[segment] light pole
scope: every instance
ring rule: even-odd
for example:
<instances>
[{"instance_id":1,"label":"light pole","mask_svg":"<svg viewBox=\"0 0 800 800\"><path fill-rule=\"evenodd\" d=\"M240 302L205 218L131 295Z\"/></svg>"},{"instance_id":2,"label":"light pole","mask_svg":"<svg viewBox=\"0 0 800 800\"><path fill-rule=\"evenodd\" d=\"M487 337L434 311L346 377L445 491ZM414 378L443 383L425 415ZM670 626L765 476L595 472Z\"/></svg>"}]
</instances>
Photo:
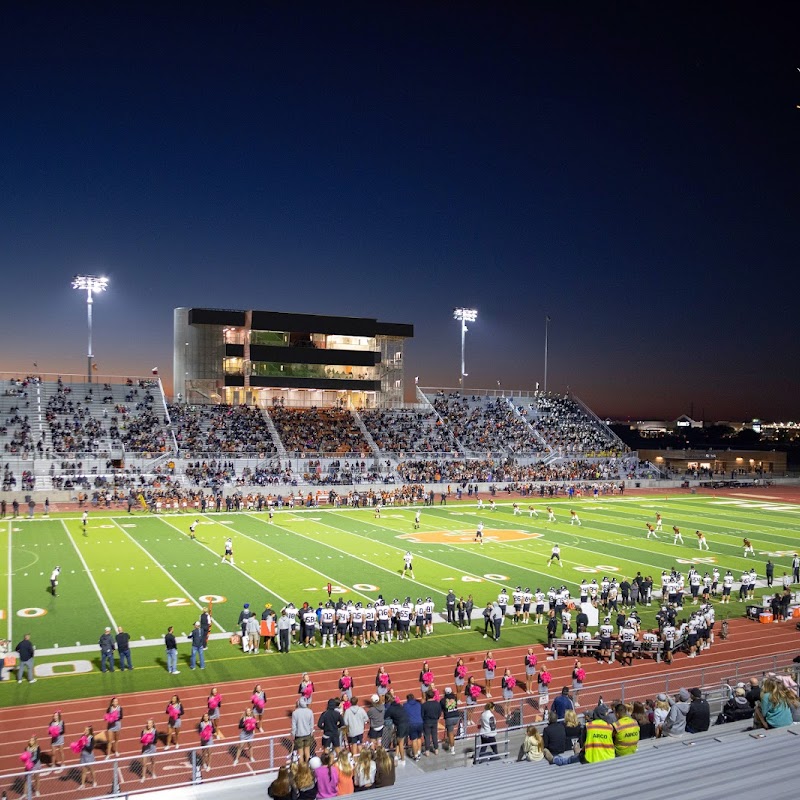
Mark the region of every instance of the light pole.
<instances>
[{"instance_id":1,"label":"light pole","mask_svg":"<svg viewBox=\"0 0 800 800\"><path fill-rule=\"evenodd\" d=\"M465 370L465 335L468 330L465 322L474 322L477 317L478 310L459 307L453 309L453 315L454 319L461 322L461 356L460 383L463 390L465 381L468 374Z\"/></svg>"},{"instance_id":2,"label":"light pole","mask_svg":"<svg viewBox=\"0 0 800 800\"><path fill-rule=\"evenodd\" d=\"M548 362L548 344L549 324L551 320L550 316L546 314L545 321L545 340L544 363L544 376L543 385L544 393L547 394L547 384Z\"/></svg>"},{"instance_id":3,"label":"light pole","mask_svg":"<svg viewBox=\"0 0 800 800\"><path fill-rule=\"evenodd\" d=\"M92 351L92 316L93 294L105 291L108 285L108 279L103 277L84 275L78 275L73 278L72 285L72 289L85 290L87 294L88 343L87 364L87 377L88 383L92 383L93 352Z\"/></svg>"}]
</instances>

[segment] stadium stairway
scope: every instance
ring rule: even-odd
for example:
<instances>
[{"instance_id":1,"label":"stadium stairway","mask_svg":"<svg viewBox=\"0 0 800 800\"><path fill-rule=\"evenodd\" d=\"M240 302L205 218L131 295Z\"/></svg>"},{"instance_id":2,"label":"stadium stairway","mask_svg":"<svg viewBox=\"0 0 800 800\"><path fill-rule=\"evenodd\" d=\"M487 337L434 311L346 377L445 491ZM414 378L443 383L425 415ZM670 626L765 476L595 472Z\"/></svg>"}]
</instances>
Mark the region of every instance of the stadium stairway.
<instances>
[{"instance_id":1,"label":"stadium stairway","mask_svg":"<svg viewBox=\"0 0 800 800\"><path fill-rule=\"evenodd\" d=\"M366 426L361 416L356 409L351 409L351 413L357 425L370 448L373 455L377 460L382 454L375 441Z\"/></svg>"},{"instance_id":2,"label":"stadium stairway","mask_svg":"<svg viewBox=\"0 0 800 800\"><path fill-rule=\"evenodd\" d=\"M287 458L287 452L274 423L269 413L269 410L265 408L262 411L265 421L279 458L283 459Z\"/></svg>"},{"instance_id":3,"label":"stadium stairway","mask_svg":"<svg viewBox=\"0 0 800 800\"><path fill-rule=\"evenodd\" d=\"M665 792L668 780L680 795L690 786L692 797L708 795L730 797L764 796L774 800L789 800L796 797L796 763L800 753L800 725L759 732L724 729L730 726L715 726L703 734L644 741L634 755L591 765L551 766L546 761L532 762L507 761L464 767L457 763L430 773L424 773L411 762L396 771L396 785L372 791L379 800L417 800L421 797L455 797L461 800L485 800L487 793L494 797L512 797L518 800L544 796L563 797L586 794L588 780L612 790L622 787L661 787ZM266 792L276 773L148 793L148 797L166 800L237 800L244 791L251 796Z\"/></svg>"}]
</instances>

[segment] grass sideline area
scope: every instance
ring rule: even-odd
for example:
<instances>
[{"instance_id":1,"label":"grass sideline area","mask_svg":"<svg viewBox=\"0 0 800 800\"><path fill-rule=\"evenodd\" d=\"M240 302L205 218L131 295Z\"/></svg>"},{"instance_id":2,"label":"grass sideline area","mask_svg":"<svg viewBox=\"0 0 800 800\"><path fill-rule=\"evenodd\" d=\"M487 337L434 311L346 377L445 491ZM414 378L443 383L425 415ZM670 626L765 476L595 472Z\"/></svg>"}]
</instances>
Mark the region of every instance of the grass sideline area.
<instances>
[{"instance_id":1,"label":"grass sideline area","mask_svg":"<svg viewBox=\"0 0 800 800\"><path fill-rule=\"evenodd\" d=\"M9 682L0 699L2 706L226 681L465 652L483 648L481 608L503 588L567 586L575 596L581 579L651 575L659 589L661 571L675 566L685 573L693 563L701 571L731 568L738 583L742 570L755 560L743 557L742 537L753 540L759 577L763 579L766 559L774 561L776 586L791 569L800 505L695 495L663 498L647 496L552 501L519 498L520 514L513 515L512 501L499 498L494 512L467 500L429 507L387 507L377 520L373 509L310 509L277 511L271 523L266 513L130 514L116 509L91 511L85 536L79 514L53 514L48 518L3 520L0 533L7 588L0 630L13 648L27 631L38 649L56 651L36 658L36 665L53 664L54 675L32 685ZM361 649L296 649L288 655L246 655L227 641L245 601L259 614L268 602L277 610L287 601L316 604L325 598L329 581L334 595L369 603L381 593L385 599L431 596L442 611L447 590L475 599L472 630L463 632L440 622L432 636L402 644L394 642ZM123 626L132 636L134 672L100 673L98 640L105 626ZM188 670L188 634L202 607L213 601L214 624L204 672ZM545 626L505 624L499 647L545 642ZM174 625L179 644L181 676L167 675L162 639L168 625ZM662 513L664 528L658 540L646 538L646 522L654 523L656 512ZM221 562L225 537L232 536L236 567ZM415 579L402 579L403 553L413 552ZM742 603L717 607L718 619L743 614ZM50 573L57 564L62 568L57 598L50 595ZM546 567L553 543L560 546L564 566ZM653 625L657 606L640 609L645 628ZM704 531L711 550L699 552L694 530ZM685 544L672 544L672 525L680 526ZM478 521L484 524L484 545L473 542ZM93 664L90 672L73 672L75 660ZM570 509L578 510L582 526L570 525ZM190 540L187 529L198 518L197 540ZM413 530L415 510L421 509L421 528ZM547 522L548 503L556 513L556 522ZM538 518L527 513L531 504L540 512Z\"/></svg>"}]
</instances>

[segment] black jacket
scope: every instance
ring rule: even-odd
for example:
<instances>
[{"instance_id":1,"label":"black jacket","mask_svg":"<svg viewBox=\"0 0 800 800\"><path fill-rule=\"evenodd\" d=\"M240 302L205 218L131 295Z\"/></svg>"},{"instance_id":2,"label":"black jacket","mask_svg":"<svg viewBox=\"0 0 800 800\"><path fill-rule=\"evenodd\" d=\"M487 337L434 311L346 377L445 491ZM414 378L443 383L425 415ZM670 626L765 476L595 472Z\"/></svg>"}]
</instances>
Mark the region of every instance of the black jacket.
<instances>
[{"instance_id":1,"label":"black jacket","mask_svg":"<svg viewBox=\"0 0 800 800\"><path fill-rule=\"evenodd\" d=\"M344 727L343 719L338 707L337 701L329 698L326 710L321 714L318 720L317 727L321 730L324 737L332 740L338 743L339 729Z\"/></svg>"},{"instance_id":2,"label":"black jacket","mask_svg":"<svg viewBox=\"0 0 800 800\"><path fill-rule=\"evenodd\" d=\"M407 734L409 727L409 721L408 714L404 706L395 700L385 708L385 721L391 721L397 730L399 736L403 736Z\"/></svg>"},{"instance_id":3,"label":"black jacket","mask_svg":"<svg viewBox=\"0 0 800 800\"><path fill-rule=\"evenodd\" d=\"M19 655L22 662L28 661L34 657L34 646L30 640L23 639L16 647L16 651Z\"/></svg>"},{"instance_id":4,"label":"black jacket","mask_svg":"<svg viewBox=\"0 0 800 800\"><path fill-rule=\"evenodd\" d=\"M168 650L177 650L177 644L176 639L173 633L167 633L164 638L165 644L165 648Z\"/></svg>"},{"instance_id":5,"label":"black jacket","mask_svg":"<svg viewBox=\"0 0 800 800\"><path fill-rule=\"evenodd\" d=\"M422 712L423 724L430 723L435 723L440 717L442 713L440 702L433 700L429 700L422 704Z\"/></svg>"},{"instance_id":6,"label":"black jacket","mask_svg":"<svg viewBox=\"0 0 800 800\"><path fill-rule=\"evenodd\" d=\"M556 722L548 724L542 731L544 746L554 755L567 751L567 742L566 729L563 723Z\"/></svg>"},{"instance_id":7,"label":"black jacket","mask_svg":"<svg viewBox=\"0 0 800 800\"><path fill-rule=\"evenodd\" d=\"M710 708L708 702L700 698L692 700L689 706L686 719L686 724L687 730L691 728L691 732L700 732L708 730L710 726Z\"/></svg>"},{"instance_id":8,"label":"black jacket","mask_svg":"<svg viewBox=\"0 0 800 800\"><path fill-rule=\"evenodd\" d=\"M116 635L116 644L118 652L125 652L129 650L129 646L130 636L127 632L122 632L117 634Z\"/></svg>"}]
</instances>

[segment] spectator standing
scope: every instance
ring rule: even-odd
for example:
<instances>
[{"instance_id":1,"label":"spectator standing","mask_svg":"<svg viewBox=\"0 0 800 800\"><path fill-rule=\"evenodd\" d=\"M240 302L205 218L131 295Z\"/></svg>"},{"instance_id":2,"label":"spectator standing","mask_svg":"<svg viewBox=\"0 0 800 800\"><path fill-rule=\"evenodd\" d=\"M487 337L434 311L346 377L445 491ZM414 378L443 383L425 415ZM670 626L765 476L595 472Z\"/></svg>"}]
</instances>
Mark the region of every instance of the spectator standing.
<instances>
[{"instance_id":1,"label":"spectator standing","mask_svg":"<svg viewBox=\"0 0 800 800\"><path fill-rule=\"evenodd\" d=\"M126 667L130 670L133 670L130 647L130 635L123 630L122 626L118 626L117 630L117 634L115 638L116 642L116 646L119 657L120 670L124 671Z\"/></svg>"},{"instance_id":2,"label":"spectator standing","mask_svg":"<svg viewBox=\"0 0 800 800\"><path fill-rule=\"evenodd\" d=\"M404 766L406 759L406 747L410 729L408 713L406 709L394 696L391 691L386 697L387 704L384 716L386 722L394 725L396 745L396 753L395 757L398 763Z\"/></svg>"},{"instance_id":3,"label":"spectator standing","mask_svg":"<svg viewBox=\"0 0 800 800\"><path fill-rule=\"evenodd\" d=\"M369 720L369 729L368 736L370 745L374 747L382 742L382 738L385 725L385 707L380 696L374 693L369 701L365 701L366 710Z\"/></svg>"},{"instance_id":4,"label":"spectator standing","mask_svg":"<svg viewBox=\"0 0 800 800\"><path fill-rule=\"evenodd\" d=\"M477 757L481 760L499 760L496 739L496 721L494 715L494 704L490 701L485 706L480 718L479 728L479 732L481 739L481 746L478 751Z\"/></svg>"},{"instance_id":5,"label":"spectator standing","mask_svg":"<svg viewBox=\"0 0 800 800\"><path fill-rule=\"evenodd\" d=\"M204 651L204 645L203 636L199 621L194 622L194 628L188 636L191 642L191 648L190 669L194 671L197 660L199 657L199 668L203 670L205 666Z\"/></svg>"},{"instance_id":6,"label":"spectator standing","mask_svg":"<svg viewBox=\"0 0 800 800\"><path fill-rule=\"evenodd\" d=\"M311 745L313 740L314 726L314 718L313 713L302 698L296 701L296 707L292 713L291 718L291 726L294 748L298 755L300 762L305 763L309 762Z\"/></svg>"},{"instance_id":7,"label":"spectator standing","mask_svg":"<svg viewBox=\"0 0 800 800\"><path fill-rule=\"evenodd\" d=\"M18 644L15 649L19 656L20 661L18 669L18 683L22 682L23 676L27 671L28 683L35 683L36 679L34 676L34 654L35 648L31 640L30 634L25 634L22 640Z\"/></svg>"},{"instance_id":8,"label":"spectator standing","mask_svg":"<svg viewBox=\"0 0 800 800\"><path fill-rule=\"evenodd\" d=\"M180 674L177 668L177 663L178 649L173 626L169 626L164 638L166 653L167 670L169 674Z\"/></svg>"},{"instance_id":9,"label":"spectator standing","mask_svg":"<svg viewBox=\"0 0 800 800\"><path fill-rule=\"evenodd\" d=\"M423 723L424 754L427 757L431 751L434 755L438 755L438 725L442 712L441 703L434 698L434 691L430 688L426 694L425 702L423 702L421 710Z\"/></svg>"},{"instance_id":10,"label":"spectator standing","mask_svg":"<svg viewBox=\"0 0 800 800\"><path fill-rule=\"evenodd\" d=\"M354 756L358 755L362 745L365 728L369 721L368 715L363 708L358 705L358 697L353 697L351 701L351 706L344 712L344 721L348 734L348 744L350 751Z\"/></svg>"},{"instance_id":11,"label":"spectator standing","mask_svg":"<svg viewBox=\"0 0 800 800\"><path fill-rule=\"evenodd\" d=\"M115 647L114 638L111 632L111 628L107 626L100 638L98 643L101 651L101 672L105 673L107 669L112 672L114 671L114 660L113 656Z\"/></svg>"},{"instance_id":12,"label":"spectator standing","mask_svg":"<svg viewBox=\"0 0 800 800\"><path fill-rule=\"evenodd\" d=\"M283 653L288 653L290 649L290 641L291 621L290 617L286 614L286 609L283 608L277 623L278 638L279 636L278 647L279 651Z\"/></svg>"}]
</instances>

